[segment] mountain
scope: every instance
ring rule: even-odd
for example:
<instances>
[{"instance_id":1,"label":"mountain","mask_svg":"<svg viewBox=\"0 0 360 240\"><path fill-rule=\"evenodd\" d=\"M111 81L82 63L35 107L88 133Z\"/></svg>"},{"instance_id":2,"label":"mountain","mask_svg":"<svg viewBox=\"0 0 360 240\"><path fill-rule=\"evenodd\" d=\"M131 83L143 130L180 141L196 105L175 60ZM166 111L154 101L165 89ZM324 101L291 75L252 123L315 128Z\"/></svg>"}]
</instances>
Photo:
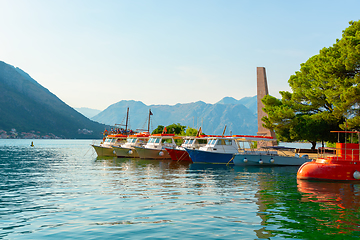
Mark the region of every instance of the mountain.
<instances>
[{"instance_id":1,"label":"mountain","mask_svg":"<svg viewBox=\"0 0 360 240\"><path fill-rule=\"evenodd\" d=\"M241 104L248 108L250 111L257 115L257 97L256 95L252 97L245 97L239 100L234 99L236 98L230 97L225 97L216 104Z\"/></svg>"},{"instance_id":2,"label":"mountain","mask_svg":"<svg viewBox=\"0 0 360 240\"><path fill-rule=\"evenodd\" d=\"M222 134L225 125L227 125L226 134L256 134L257 132L257 116L242 104L208 104L201 101L184 104L177 104L173 106L167 105L152 105L148 106L139 101L129 101L123 100L110 106L100 113L92 118L93 120L110 125L120 124L121 125L125 124L127 107L129 107L130 125L130 129L146 129L149 109L153 114L151 117L151 125L150 130L154 129L159 125L167 126L173 123L179 123L186 126L196 128L202 127L203 132L207 134Z\"/></svg>"},{"instance_id":3,"label":"mountain","mask_svg":"<svg viewBox=\"0 0 360 240\"><path fill-rule=\"evenodd\" d=\"M74 108L75 110L79 112L85 116L90 119L101 112L101 110L94 109L83 107L79 108Z\"/></svg>"},{"instance_id":4,"label":"mountain","mask_svg":"<svg viewBox=\"0 0 360 240\"><path fill-rule=\"evenodd\" d=\"M98 138L102 137L102 133L106 126L93 121L87 118L63 102L47 89L43 87L22 70L0 61L0 117L0 130L14 133L15 131L18 137L27 133L31 133L40 136L56 136L62 138Z\"/></svg>"}]
</instances>

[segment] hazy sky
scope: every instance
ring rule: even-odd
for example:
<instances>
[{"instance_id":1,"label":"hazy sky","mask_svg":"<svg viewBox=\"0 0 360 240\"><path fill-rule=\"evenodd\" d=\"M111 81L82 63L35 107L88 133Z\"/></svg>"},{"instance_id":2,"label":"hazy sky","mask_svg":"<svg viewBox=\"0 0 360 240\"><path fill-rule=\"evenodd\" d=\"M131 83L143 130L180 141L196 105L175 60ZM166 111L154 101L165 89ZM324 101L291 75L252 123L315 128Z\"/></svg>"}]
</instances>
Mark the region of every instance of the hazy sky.
<instances>
[{"instance_id":1,"label":"hazy sky","mask_svg":"<svg viewBox=\"0 0 360 240\"><path fill-rule=\"evenodd\" d=\"M343 30L349 26L348 22L352 20L356 21L360 19L360 0L297 1L193 0L138 0L96 0L0 0L0 60L20 68L26 72L42 85L72 107L87 107L102 110L112 104L122 100L137 100L148 104L166 104L187 103L201 100L208 103L215 103L227 95L236 99L256 95L256 67L266 67L270 94L279 98L279 91L289 91L288 80L290 76L300 69L300 65L324 47L330 47L341 35Z\"/></svg>"}]
</instances>

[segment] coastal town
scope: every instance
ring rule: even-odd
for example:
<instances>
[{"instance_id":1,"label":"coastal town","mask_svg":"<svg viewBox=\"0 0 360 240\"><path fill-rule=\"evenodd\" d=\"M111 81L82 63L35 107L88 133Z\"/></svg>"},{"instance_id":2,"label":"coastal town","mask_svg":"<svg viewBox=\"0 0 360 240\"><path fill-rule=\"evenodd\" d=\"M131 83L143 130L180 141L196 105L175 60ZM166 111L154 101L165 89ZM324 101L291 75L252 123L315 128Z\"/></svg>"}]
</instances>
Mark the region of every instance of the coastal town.
<instances>
[{"instance_id":1,"label":"coastal town","mask_svg":"<svg viewBox=\"0 0 360 240\"><path fill-rule=\"evenodd\" d=\"M18 131L14 128L13 128L9 131L7 131L0 129L0 139L64 139L64 137L61 137L57 136L54 134L53 133L41 134L40 131L35 131L33 130L29 132L16 132ZM84 129L78 129L78 133L81 134L85 135L92 134L93 131L92 130Z\"/></svg>"}]
</instances>

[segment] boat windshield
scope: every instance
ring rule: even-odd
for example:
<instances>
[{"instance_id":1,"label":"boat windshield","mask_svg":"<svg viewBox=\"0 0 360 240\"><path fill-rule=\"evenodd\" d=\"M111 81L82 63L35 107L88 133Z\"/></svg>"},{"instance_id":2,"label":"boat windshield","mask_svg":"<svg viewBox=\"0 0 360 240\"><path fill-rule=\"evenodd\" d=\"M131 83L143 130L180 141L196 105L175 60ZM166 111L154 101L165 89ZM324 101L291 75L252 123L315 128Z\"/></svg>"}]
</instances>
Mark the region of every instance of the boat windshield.
<instances>
[{"instance_id":1,"label":"boat windshield","mask_svg":"<svg viewBox=\"0 0 360 240\"><path fill-rule=\"evenodd\" d=\"M217 145L226 145L231 146L232 144L232 140L230 139L219 139L219 142L218 140Z\"/></svg>"},{"instance_id":2,"label":"boat windshield","mask_svg":"<svg viewBox=\"0 0 360 240\"><path fill-rule=\"evenodd\" d=\"M127 141L127 143L135 143L136 142L136 138L128 138Z\"/></svg>"},{"instance_id":3,"label":"boat windshield","mask_svg":"<svg viewBox=\"0 0 360 240\"><path fill-rule=\"evenodd\" d=\"M195 141L195 139L190 139L188 143L190 145L192 145Z\"/></svg>"},{"instance_id":4,"label":"boat windshield","mask_svg":"<svg viewBox=\"0 0 360 240\"><path fill-rule=\"evenodd\" d=\"M161 139L162 138L150 138L148 142L149 143L160 143Z\"/></svg>"},{"instance_id":5,"label":"boat windshield","mask_svg":"<svg viewBox=\"0 0 360 240\"><path fill-rule=\"evenodd\" d=\"M218 139L211 139L210 141L209 139L208 145L215 145L215 144L217 140Z\"/></svg>"}]
</instances>

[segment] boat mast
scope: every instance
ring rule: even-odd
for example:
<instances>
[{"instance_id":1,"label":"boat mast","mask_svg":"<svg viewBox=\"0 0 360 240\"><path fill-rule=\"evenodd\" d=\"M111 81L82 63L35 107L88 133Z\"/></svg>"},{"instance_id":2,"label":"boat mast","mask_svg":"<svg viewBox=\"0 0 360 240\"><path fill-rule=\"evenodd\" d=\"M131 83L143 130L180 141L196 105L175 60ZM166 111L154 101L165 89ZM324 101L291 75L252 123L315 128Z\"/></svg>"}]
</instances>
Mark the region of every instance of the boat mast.
<instances>
[{"instance_id":1,"label":"boat mast","mask_svg":"<svg viewBox=\"0 0 360 240\"><path fill-rule=\"evenodd\" d=\"M150 117L152 114L151 109L149 109L149 113L148 126L148 133L150 133Z\"/></svg>"},{"instance_id":2,"label":"boat mast","mask_svg":"<svg viewBox=\"0 0 360 240\"><path fill-rule=\"evenodd\" d=\"M227 125L225 125L222 136L224 136L226 129Z\"/></svg>"},{"instance_id":3,"label":"boat mast","mask_svg":"<svg viewBox=\"0 0 360 240\"><path fill-rule=\"evenodd\" d=\"M125 128L126 126L125 130L125 134L127 134L128 118L129 112L129 108L128 106L127 111L126 123Z\"/></svg>"}]
</instances>

